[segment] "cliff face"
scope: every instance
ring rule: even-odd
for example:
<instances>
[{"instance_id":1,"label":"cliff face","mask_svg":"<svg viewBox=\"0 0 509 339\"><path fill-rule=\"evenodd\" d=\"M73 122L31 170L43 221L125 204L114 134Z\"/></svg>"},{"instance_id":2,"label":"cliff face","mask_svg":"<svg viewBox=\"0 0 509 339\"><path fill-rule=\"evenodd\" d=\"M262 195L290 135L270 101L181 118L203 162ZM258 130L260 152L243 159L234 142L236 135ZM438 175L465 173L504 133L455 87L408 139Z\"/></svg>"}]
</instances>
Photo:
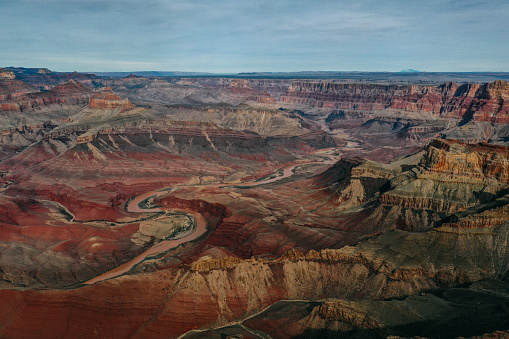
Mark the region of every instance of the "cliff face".
<instances>
[{"instance_id":1,"label":"cliff face","mask_svg":"<svg viewBox=\"0 0 509 339\"><path fill-rule=\"evenodd\" d=\"M265 137L274 136L282 136L293 137L302 135L308 133L309 125L305 126L300 116L293 111L265 109L251 107L246 105L234 107L220 107L200 108L180 107L172 109L167 113L167 117L178 120L189 121L207 121L212 122L222 127L232 129L239 131L251 131Z\"/></svg>"},{"instance_id":2,"label":"cliff face","mask_svg":"<svg viewBox=\"0 0 509 339\"><path fill-rule=\"evenodd\" d=\"M317 178L318 185L325 185L334 198L335 208L340 211L348 211L354 208L364 208L370 214L350 231L369 229L375 231L392 227L410 230L423 230L436 226L454 214L463 219L459 223L468 227L480 227L485 221L487 226L496 226L504 218L506 211L501 199L509 182L509 147L484 144L468 144L453 140L440 139L429 142L421 152L388 164L383 164L357 159L343 159ZM486 207L475 207L487 203Z\"/></svg>"},{"instance_id":3,"label":"cliff face","mask_svg":"<svg viewBox=\"0 0 509 339\"><path fill-rule=\"evenodd\" d=\"M280 95L286 92L290 86L290 82L288 80L276 79L238 79L216 78L193 78L191 79L182 79L176 80L176 84L196 86L201 86L213 88L221 88L237 92L243 91L246 93L252 93L256 99L256 93L264 98L268 98L272 102L280 97Z\"/></svg>"},{"instance_id":4,"label":"cliff face","mask_svg":"<svg viewBox=\"0 0 509 339\"><path fill-rule=\"evenodd\" d=\"M110 88L104 90L95 94L90 98L89 105L90 108L103 109L119 109L123 111L133 108L133 106L128 98L123 98L113 93Z\"/></svg>"},{"instance_id":5,"label":"cliff face","mask_svg":"<svg viewBox=\"0 0 509 339\"><path fill-rule=\"evenodd\" d=\"M15 79L15 76L14 72L8 71L5 70L0 68L0 79L9 79L11 80Z\"/></svg>"},{"instance_id":6,"label":"cliff face","mask_svg":"<svg viewBox=\"0 0 509 339\"><path fill-rule=\"evenodd\" d=\"M38 90L32 86L28 84L16 79L12 77L13 73L9 72L2 72L3 76L0 77L0 104L3 106L0 106L2 110L7 110L8 106L16 104L13 101L29 93L39 92Z\"/></svg>"},{"instance_id":7,"label":"cliff face","mask_svg":"<svg viewBox=\"0 0 509 339\"><path fill-rule=\"evenodd\" d=\"M479 105L479 109L474 112L474 120L501 123L507 123L509 120L509 83L504 81L495 81L497 82L490 83L485 86L483 98L484 99Z\"/></svg>"},{"instance_id":8,"label":"cliff face","mask_svg":"<svg viewBox=\"0 0 509 339\"><path fill-rule=\"evenodd\" d=\"M403 112L408 115L414 113L428 113L432 116L439 117L473 119L479 121L487 121L503 123L508 123L507 117L509 86L505 81L498 81L484 85L476 84L463 84L448 83L439 86L355 84L348 84L325 82L302 82L294 81L286 93L280 98L283 102L310 107L316 107L331 110L340 110L350 115L357 116L371 117L376 114L387 115Z\"/></svg>"},{"instance_id":9,"label":"cliff face","mask_svg":"<svg viewBox=\"0 0 509 339\"><path fill-rule=\"evenodd\" d=\"M4 111L27 111L44 108L45 106L56 105L71 105L82 106L86 105L93 93L91 89L83 85L72 80L64 84L55 86L51 90L42 92L34 91L31 87L20 81L16 80L9 80L3 82L10 94L4 94L2 99L1 89L0 92L0 109Z\"/></svg>"},{"instance_id":10,"label":"cliff face","mask_svg":"<svg viewBox=\"0 0 509 339\"><path fill-rule=\"evenodd\" d=\"M448 215L466 210L471 207L495 198L498 192L507 186L509 153L507 147L502 147L482 144L474 145L460 143L452 140L436 140L431 142L426 146L421 160L417 166L405 172L391 180L390 185L391 189L380 196L381 208L386 216L398 214L400 219L396 220L396 224L405 225L411 229L420 229L431 226L436 222Z\"/></svg>"},{"instance_id":11,"label":"cliff face","mask_svg":"<svg viewBox=\"0 0 509 339\"><path fill-rule=\"evenodd\" d=\"M420 333L400 331L402 326L429 327L418 320L453 320L462 297L447 303L446 297L419 295L429 291L436 293L488 279L508 279L509 148L484 144L469 145L453 140L433 140L418 154L385 164L363 158L390 160L420 148L419 143L447 128L449 119L462 128L472 120L492 130L506 110L507 84L500 82L485 85L393 86L296 81L282 81L242 79L175 79L167 81L133 77L102 82L143 102L139 107L108 89L97 93L72 80L42 93L8 74L3 79L7 95L1 100L14 108L0 115L17 123L0 131L0 265L0 337L176 337L189 331L187 337L266 334L275 337L351 334L402 335ZM181 215L172 218L171 208L190 209L207 220L207 230L199 238L143 260L126 275L83 287L80 283L122 264L193 221ZM269 108L282 92L289 92L280 99L295 108L311 105L332 113L325 123L340 128L347 126L350 134L328 130L313 114L319 112ZM154 195L147 204L161 207L165 213L127 213L126 203L141 194ZM480 314L505 315L505 303L486 299L491 308L467 304ZM226 105L220 102L238 103L258 100L258 107ZM24 122L37 114L48 123ZM323 173L341 151L342 159ZM36 77L52 76L50 71L41 69ZM261 108L260 97L269 105Z\"/></svg>"},{"instance_id":12,"label":"cliff face","mask_svg":"<svg viewBox=\"0 0 509 339\"><path fill-rule=\"evenodd\" d=\"M392 183L396 187L381 197L381 203L390 203L390 199L411 195L414 202L408 203L408 207L416 207L420 203L424 208L429 202L428 209L438 211L451 212L452 210L465 209L478 203L485 199L491 198L509 182L508 171L509 151L507 147L482 144L474 145L461 143L453 140L434 140L425 147L423 156L417 167L399 177L393 179ZM416 177L408 183L405 183L409 175Z\"/></svg>"},{"instance_id":13,"label":"cliff face","mask_svg":"<svg viewBox=\"0 0 509 339\"><path fill-rule=\"evenodd\" d=\"M460 337L465 338L474 335L473 339L499 339L506 338L509 332L504 330L509 324L502 305L507 302L508 285L501 282L474 283L469 288L453 288L446 292L423 293L422 295L384 301L358 301L335 299L329 299L322 301L304 301L286 300L275 303L263 311L239 322L225 326L202 331L190 331L182 338L225 337L238 337L242 335L248 338L254 333L260 336L283 338L391 338L397 339L410 338Z\"/></svg>"},{"instance_id":14,"label":"cliff face","mask_svg":"<svg viewBox=\"0 0 509 339\"><path fill-rule=\"evenodd\" d=\"M141 243L131 238L140 225L122 208L127 199L150 190L178 185L198 185L207 183L251 180L272 173L278 168L317 147L334 145L331 140L308 133L302 137L263 138L256 133L222 128L211 122L152 120L137 119L118 120L113 125L67 125L53 131L42 131L29 128L15 129L5 136L6 143L18 138L19 145L25 148L0 164L2 174L0 204L0 252L6 255L0 261L4 286L60 287L90 278L131 258L144 248L150 239ZM213 218L210 210L206 216L210 226ZM45 226L52 229L44 233ZM97 110L104 114L105 110Z\"/></svg>"},{"instance_id":15,"label":"cliff face","mask_svg":"<svg viewBox=\"0 0 509 339\"><path fill-rule=\"evenodd\" d=\"M443 175L462 177L466 180L494 180L499 182L503 185L509 183L509 170L508 166L509 154L509 150L507 147L487 144L467 144L452 140L445 140L434 140L427 145L422 159L419 165L425 168L430 172Z\"/></svg>"}]
</instances>

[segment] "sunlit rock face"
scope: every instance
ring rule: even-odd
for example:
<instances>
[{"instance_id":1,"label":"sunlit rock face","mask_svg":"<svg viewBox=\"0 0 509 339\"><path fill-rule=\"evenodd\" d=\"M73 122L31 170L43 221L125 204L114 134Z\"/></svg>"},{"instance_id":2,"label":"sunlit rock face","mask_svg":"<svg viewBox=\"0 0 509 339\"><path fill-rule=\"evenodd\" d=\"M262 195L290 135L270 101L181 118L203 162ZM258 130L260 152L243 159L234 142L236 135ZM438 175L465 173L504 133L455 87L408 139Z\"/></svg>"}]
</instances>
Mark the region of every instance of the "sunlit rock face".
<instances>
[{"instance_id":1,"label":"sunlit rock face","mask_svg":"<svg viewBox=\"0 0 509 339\"><path fill-rule=\"evenodd\" d=\"M473 115L474 119L480 121L507 122L507 98L509 94L508 82L498 81L486 84L465 84L447 83L439 86L407 85L348 84L324 82L307 82L293 82L286 93L281 97L281 101L301 105L332 109L338 109L353 115L365 115L382 114L389 115L404 111L407 117L413 116L417 113L429 113L430 119L434 116L462 118L466 115Z\"/></svg>"},{"instance_id":2,"label":"sunlit rock face","mask_svg":"<svg viewBox=\"0 0 509 339\"><path fill-rule=\"evenodd\" d=\"M92 94L92 90L84 85L71 80L68 82L54 87L48 91L40 92L24 82L18 80L0 79L0 84L8 94L0 95L0 109L4 111L28 111L36 109L42 109L47 106L54 105L75 105L82 106L88 104L89 99Z\"/></svg>"},{"instance_id":3,"label":"sunlit rock face","mask_svg":"<svg viewBox=\"0 0 509 339\"><path fill-rule=\"evenodd\" d=\"M127 110L133 107L129 100L126 98L122 98L119 96L114 94L111 90L111 88L107 88L95 94L90 98L89 105L90 108L101 109L114 109Z\"/></svg>"}]
</instances>

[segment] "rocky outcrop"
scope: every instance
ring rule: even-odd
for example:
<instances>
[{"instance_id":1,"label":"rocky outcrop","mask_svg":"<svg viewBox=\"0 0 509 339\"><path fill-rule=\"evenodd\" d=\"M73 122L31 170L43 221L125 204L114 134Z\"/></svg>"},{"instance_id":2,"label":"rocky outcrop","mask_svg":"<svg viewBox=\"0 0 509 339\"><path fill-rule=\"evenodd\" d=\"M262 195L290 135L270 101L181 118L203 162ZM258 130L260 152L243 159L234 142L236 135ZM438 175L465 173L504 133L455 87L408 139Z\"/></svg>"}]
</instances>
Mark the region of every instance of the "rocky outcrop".
<instances>
[{"instance_id":1,"label":"rocky outcrop","mask_svg":"<svg viewBox=\"0 0 509 339\"><path fill-rule=\"evenodd\" d=\"M125 77L121 79L109 80L104 79L102 84L112 87L115 92L128 97L135 102L141 102L160 103L176 105L197 105L226 103L236 105L246 102L262 106L274 106L280 94L285 92L289 85L288 80L266 80L215 78L172 78L159 77L155 78L135 77Z\"/></svg>"},{"instance_id":2,"label":"rocky outcrop","mask_svg":"<svg viewBox=\"0 0 509 339\"><path fill-rule=\"evenodd\" d=\"M488 84L483 89L483 101L478 104L479 109L474 112L473 119L479 121L485 121L499 123L509 123L509 83L504 81L496 81Z\"/></svg>"},{"instance_id":3,"label":"rocky outcrop","mask_svg":"<svg viewBox=\"0 0 509 339\"><path fill-rule=\"evenodd\" d=\"M380 203L386 216L391 214L406 215L405 219L414 221L403 223L412 229L426 225L431 226L436 222L448 215L466 210L471 207L495 198L497 192L506 187L509 179L507 169L509 158L509 151L507 147L479 144L475 145L462 143L452 140L434 140L425 147L422 158L417 166L391 179L388 191L380 195ZM415 211L427 211L419 218ZM403 221L393 221L399 224Z\"/></svg>"},{"instance_id":4,"label":"rocky outcrop","mask_svg":"<svg viewBox=\"0 0 509 339\"><path fill-rule=\"evenodd\" d=\"M106 127L99 129L95 129L93 133L83 133L78 139L78 143L90 142L100 135L137 134L142 135L148 132L153 133L172 135L184 137L215 138L234 138L250 140L260 139L255 133L240 132L228 129L224 129L219 127L213 123L205 122L180 121L162 120L143 120L141 121L125 122L118 126ZM72 128L65 128L47 135L50 137L54 137L74 131L88 131L92 126L85 125Z\"/></svg>"},{"instance_id":5,"label":"rocky outcrop","mask_svg":"<svg viewBox=\"0 0 509 339\"><path fill-rule=\"evenodd\" d=\"M233 335L238 327L246 337L260 332L275 337L312 336L346 334L414 335L400 327L418 328L447 317L462 297L450 303L419 294L454 289L488 279L508 279L508 148L483 144L470 145L449 139L429 142L422 153L386 164L354 157L367 153L362 144L349 137L341 161L319 176L338 150L333 148L343 136L313 121L315 112L262 108L254 100L270 102L284 86L278 81L235 79L183 79L170 82L129 76L120 80L109 80L122 96L109 91L95 92L73 81L44 92L22 93L7 103L19 106L5 116L39 114L51 118L52 124L27 123L6 127L0 134L0 146L11 145L0 165L0 296L0 337L176 337L189 331L188 336ZM444 118L468 127L470 119L491 127L492 121L476 121L478 112L498 110L500 117L505 113L505 84L422 86L387 86L324 82L312 90L320 94L312 105L328 102L334 111L327 123L347 121L375 146L379 157L393 152L390 158L397 158L398 142L382 148L392 140L418 144L446 127ZM190 209L207 220L207 230L194 240L145 258L124 275L83 288L79 283L122 264L155 243L193 225L191 217L170 214L171 208ZM163 214L127 213L126 202L146 192L146 205L161 207ZM171 101L200 105L204 102L240 102L248 98L255 107L212 104L199 107L165 105ZM489 310L470 303L481 314L504 314L505 303L488 299ZM313 81L297 81L289 92L304 93ZM135 108L123 94L132 91L143 104ZM56 127L49 106L63 111ZM302 102L285 101L289 105L308 105L303 95ZM393 139L379 139L384 133L398 136ZM36 76L52 76L44 68ZM269 176L280 181L255 181ZM4 79L16 86L17 79Z\"/></svg>"},{"instance_id":6,"label":"rocky outcrop","mask_svg":"<svg viewBox=\"0 0 509 339\"><path fill-rule=\"evenodd\" d=\"M329 299L321 301L299 301L287 300L276 303L262 312L242 321L239 325L234 324L201 332L191 331L183 337L187 339L217 335L240 335L245 331L278 338L388 338L393 339L416 338L464 338L468 337L473 339L506 338L508 331L500 330L508 327L509 323L503 306L508 300L508 285L500 281L485 281L462 288L455 288L442 292L423 293L418 296L382 301L358 301L335 299Z\"/></svg>"},{"instance_id":7,"label":"rocky outcrop","mask_svg":"<svg viewBox=\"0 0 509 339\"><path fill-rule=\"evenodd\" d=\"M7 79L12 80L16 78L14 72L8 71L5 70L0 68L0 79Z\"/></svg>"},{"instance_id":8,"label":"rocky outcrop","mask_svg":"<svg viewBox=\"0 0 509 339\"><path fill-rule=\"evenodd\" d=\"M270 102L279 98L279 96L287 91L290 86L291 82L283 79L238 79L218 78L214 78L197 78L175 79L177 80L168 79L171 81L176 81L176 83L182 85L199 86L213 88L221 88L237 92L251 93L255 97L258 95Z\"/></svg>"},{"instance_id":9,"label":"rocky outcrop","mask_svg":"<svg viewBox=\"0 0 509 339\"><path fill-rule=\"evenodd\" d=\"M90 98L89 107L97 109L120 109L120 111L125 111L134 108L128 98L123 98L113 93L110 88L106 88L101 91L95 94Z\"/></svg>"},{"instance_id":10,"label":"rocky outcrop","mask_svg":"<svg viewBox=\"0 0 509 339\"><path fill-rule=\"evenodd\" d=\"M431 228L444 222L449 223L452 215L457 215L458 224L467 227L486 227L499 225L505 216L505 190L509 182L509 147L484 144L468 144L453 140L436 139L428 143L422 152L387 164L383 164L357 158L344 158L315 179L317 184L326 186L333 197L329 203L334 203L336 211L349 211L359 208L370 214L349 231L370 229L374 231L393 227L410 230L422 230Z\"/></svg>"},{"instance_id":11,"label":"rocky outcrop","mask_svg":"<svg viewBox=\"0 0 509 339\"><path fill-rule=\"evenodd\" d=\"M19 152L23 149L38 141L42 140L45 134L55 126L49 123L44 123L40 124L25 125L15 128L9 128L0 130L0 161L12 156ZM1 167L6 168L6 166L0 166Z\"/></svg>"},{"instance_id":12,"label":"rocky outcrop","mask_svg":"<svg viewBox=\"0 0 509 339\"><path fill-rule=\"evenodd\" d=\"M467 144L452 140L437 139L429 143L426 147L420 165L431 173L459 177L463 177L467 180L474 181L480 180L489 181L494 180L503 184L509 183L509 147L486 144Z\"/></svg>"},{"instance_id":13,"label":"rocky outcrop","mask_svg":"<svg viewBox=\"0 0 509 339\"><path fill-rule=\"evenodd\" d=\"M343 158L322 174L316 178L319 184L326 185L334 197L334 202L339 210L347 210L364 204L378 196L382 187L387 184L391 178L400 173L400 169L398 165L394 165L390 168L373 162L358 158Z\"/></svg>"}]
</instances>

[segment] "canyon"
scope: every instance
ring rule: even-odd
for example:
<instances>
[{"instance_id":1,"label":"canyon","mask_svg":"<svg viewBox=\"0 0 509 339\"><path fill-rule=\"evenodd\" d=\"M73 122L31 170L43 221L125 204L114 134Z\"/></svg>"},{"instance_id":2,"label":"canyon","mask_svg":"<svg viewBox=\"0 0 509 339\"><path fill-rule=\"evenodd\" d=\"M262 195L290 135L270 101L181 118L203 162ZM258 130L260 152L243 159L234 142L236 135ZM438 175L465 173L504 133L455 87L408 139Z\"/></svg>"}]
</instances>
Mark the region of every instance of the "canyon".
<instances>
[{"instance_id":1,"label":"canyon","mask_svg":"<svg viewBox=\"0 0 509 339\"><path fill-rule=\"evenodd\" d=\"M0 296L0 338L204 338L269 338L504 337L509 332L509 318L506 311L509 295L509 83L502 80L439 84L362 82L333 79L229 77L101 76L12 67L0 69Z\"/></svg>"}]
</instances>

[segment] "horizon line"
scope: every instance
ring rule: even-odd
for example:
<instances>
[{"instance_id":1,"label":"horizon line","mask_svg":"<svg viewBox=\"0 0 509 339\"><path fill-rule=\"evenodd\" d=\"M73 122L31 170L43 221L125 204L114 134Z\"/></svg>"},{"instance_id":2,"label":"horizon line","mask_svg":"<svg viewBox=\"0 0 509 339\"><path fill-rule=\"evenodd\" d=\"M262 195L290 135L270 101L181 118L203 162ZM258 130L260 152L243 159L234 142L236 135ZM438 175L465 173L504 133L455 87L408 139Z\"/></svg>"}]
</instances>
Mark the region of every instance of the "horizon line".
<instances>
[{"instance_id":1,"label":"horizon line","mask_svg":"<svg viewBox=\"0 0 509 339\"><path fill-rule=\"evenodd\" d=\"M251 71L229 72L194 71L168 70L128 70L130 71L122 70L109 70L105 71L89 70L84 71L70 70L55 70L44 67L7 66L0 66L0 69L18 68L31 69L45 69L57 73L74 73L74 72L91 74L100 73L181 73L192 73L199 74L222 75L238 75L261 74L281 74L304 73L384 73L411 74L447 73L509 73L509 71L496 70L484 71L423 71L411 69L405 70L395 71L379 70L375 71L363 70L309 70L287 71Z\"/></svg>"}]
</instances>

